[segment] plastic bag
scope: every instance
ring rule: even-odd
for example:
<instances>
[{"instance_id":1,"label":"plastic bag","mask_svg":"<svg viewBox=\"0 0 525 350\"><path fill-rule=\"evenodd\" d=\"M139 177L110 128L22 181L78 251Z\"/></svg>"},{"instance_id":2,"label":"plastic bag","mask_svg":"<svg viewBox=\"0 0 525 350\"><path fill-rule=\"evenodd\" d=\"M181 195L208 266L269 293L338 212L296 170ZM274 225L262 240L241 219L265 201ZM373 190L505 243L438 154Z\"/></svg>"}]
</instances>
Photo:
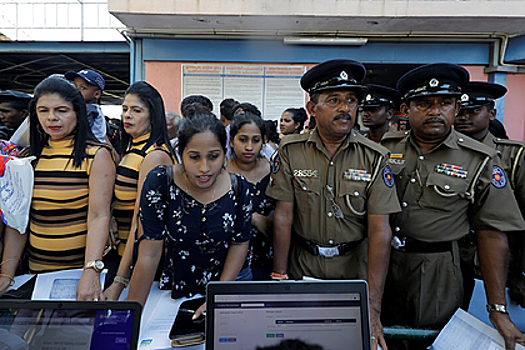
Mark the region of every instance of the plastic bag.
<instances>
[{"instance_id":1,"label":"plastic bag","mask_svg":"<svg viewBox=\"0 0 525 350\"><path fill-rule=\"evenodd\" d=\"M33 190L33 185L34 179L33 168L30 162L36 157L19 158L0 155L0 217L5 224L17 230L21 233L24 234L29 220L29 213Z\"/></svg>"},{"instance_id":2,"label":"plastic bag","mask_svg":"<svg viewBox=\"0 0 525 350\"><path fill-rule=\"evenodd\" d=\"M14 132L9 141L21 147L22 148L28 147L30 143L29 136L30 132L29 129L29 117L26 117L26 118L21 124L18 129Z\"/></svg>"}]
</instances>

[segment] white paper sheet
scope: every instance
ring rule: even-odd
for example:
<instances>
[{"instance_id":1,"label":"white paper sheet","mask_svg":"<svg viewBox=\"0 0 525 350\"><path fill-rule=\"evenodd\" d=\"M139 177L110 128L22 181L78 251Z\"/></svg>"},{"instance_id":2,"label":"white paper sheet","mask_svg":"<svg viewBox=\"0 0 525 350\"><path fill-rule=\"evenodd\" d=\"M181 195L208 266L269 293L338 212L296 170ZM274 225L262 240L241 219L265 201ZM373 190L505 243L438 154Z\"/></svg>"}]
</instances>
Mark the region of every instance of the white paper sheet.
<instances>
[{"instance_id":1,"label":"white paper sheet","mask_svg":"<svg viewBox=\"0 0 525 350\"><path fill-rule=\"evenodd\" d=\"M12 286L8 287L6 291L12 290L16 290L23 285L33 277L34 277L34 275L26 274L25 275L15 276L14 279L14 283Z\"/></svg>"},{"instance_id":2,"label":"white paper sheet","mask_svg":"<svg viewBox=\"0 0 525 350\"><path fill-rule=\"evenodd\" d=\"M472 298L470 303L468 312L477 318L492 327L492 325L489 319L489 315L486 309L486 304L487 304L483 281L479 280L476 280ZM525 332L525 309L518 304L514 303L508 296L508 289L506 294L507 304L507 308L509 312L511 318L517 327L521 332Z\"/></svg>"},{"instance_id":3,"label":"white paper sheet","mask_svg":"<svg viewBox=\"0 0 525 350\"><path fill-rule=\"evenodd\" d=\"M478 319L462 310L458 309L452 318L442 330L431 347L428 349L435 350L505 350L504 340L496 329L485 324ZM523 346L516 344L516 350L525 350Z\"/></svg>"},{"instance_id":4,"label":"white paper sheet","mask_svg":"<svg viewBox=\"0 0 525 350\"><path fill-rule=\"evenodd\" d=\"M76 269L74 270L66 270L54 272L38 274L32 296L31 300L76 300L76 291L77 285L82 275L83 269ZM103 270L100 275L102 287L105 280L106 270Z\"/></svg>"}]
</instances>

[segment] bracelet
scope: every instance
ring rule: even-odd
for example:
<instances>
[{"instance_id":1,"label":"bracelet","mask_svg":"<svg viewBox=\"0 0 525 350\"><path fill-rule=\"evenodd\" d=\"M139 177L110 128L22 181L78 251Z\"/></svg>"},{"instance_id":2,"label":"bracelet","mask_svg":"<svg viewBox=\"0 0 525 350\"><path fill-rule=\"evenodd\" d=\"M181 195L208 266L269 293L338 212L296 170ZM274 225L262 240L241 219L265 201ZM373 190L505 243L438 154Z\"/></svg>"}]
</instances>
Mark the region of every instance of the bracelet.
<instances>
[{"instance_id":1,"label":"bracelet","mask_svg":"<svg viewBox=\"0 0 525 350\"><path fill-rule=\"evenodd\" d=\"M14 260L18 261L21 259L17 258L9 258L11 259L7 259L1 262L0 261L0 266L1 266L5 263L11 261L16 261Z\"/></svg>"},{"instance_id":2,"label":"bracelet","mask_svg":"<svg viewBox=\"0 0 525 350\"><path fill-rule=\"evenodd\" d=\"M124 285L124 288L128 287L129 283L130 283L130 279L128 278L123 277L119 276L115 276L114 281L115 282Z\"/></svg>"},{"instance_id":3,"label":"bracelet","mask_svg":"<svg viewBox=\"0 0 525 350\"><path fill-rule=\"evenodd\" d=\"M10 286L14 285L15 281L13 277L7 274L1 274L0 272L0 277L5 277L9 278L11 282L10 281Z\"/></svg>"},{"instance_id":4,"label":"bracelet","mask_svg":"<svg viewBox=\"0 0 525 350\"><path fill-rule=\"evenodd\" d=\"M506 305L496 304L489 304L487 305L486 306L487 312L495 311L504 314L508 314L508 311Z\"/></svg>"},{"instance_id":5,"label":"bracelet","mask_svg":"<svg viewBox=\"0 0 525 350\"><path fill-rule=\"evenodd\" d=\"M272 280L287 280L289 279L287 274L281 274L274 272L272 272L270 277L271 277Z\"/></svg>"}]
</instances>

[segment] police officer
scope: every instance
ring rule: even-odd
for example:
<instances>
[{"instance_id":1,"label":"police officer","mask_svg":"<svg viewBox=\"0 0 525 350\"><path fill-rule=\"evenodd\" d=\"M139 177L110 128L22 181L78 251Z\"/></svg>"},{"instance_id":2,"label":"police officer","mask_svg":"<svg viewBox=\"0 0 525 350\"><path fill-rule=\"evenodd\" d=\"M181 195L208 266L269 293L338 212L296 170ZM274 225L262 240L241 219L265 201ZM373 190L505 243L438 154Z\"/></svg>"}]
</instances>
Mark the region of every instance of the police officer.
<instances>
[{"instance_id":1,"label":"police officer","mask_svg":"<svg viewBox=\"0 0 525 350\"><path fill-rule=\"evenodd\" d=\"M316 118L317 126L311 133L289 135L283 138L278 151L272 158L272 172L267 194L277 200L274 218L274 279L299 278L306 276L324 279L367 279L370 285L370 299L372 330L372 342L375 347L378 342L385 348L382 328L379 318L381 307L380 302L387 270L391 236L389 224L389 214L400 210L390 168L385 164L388 152L385 148L365 138L353 129L359 102L362 97L365 87L361 84L366 72L363 64L352 60L339 59L324 62L310 69L301 79L301 87L311 95L306 107L310 115Z\"/></svg>"},{"instance_id":2,"label":"police officer","mask_svg":"<svg viewBox=\"0 0 525 350\"><path fill-rule=\"evenodd\" d=\"M413 326L442 327L462 303L463 293L463 284L459 261L458 240L469 233L470 228L476 231L481 271L484 279L491 321L505 339L506 349L514 349L515 342L525 343L525 338L512 323L507 312L505 295L506 259L508 253L507 238L501 231L523 230L525 225L512 194L507 178L495 151L450 128L461 107L459 98L463 87L468 83L469 75L465 69L453 64L439 63L418 67L401 77L396 86L403 96L401 112L408 117L412 128L410 132L387 133L381 143L391 150L389 162L394 175L402 212L393 216L392 225L394 233L391 261L385 296L384 310L385 322Z\"/></svg>"},{"instance_id":3,"label":"police officer","mask_svg":"<svg viewBox=\"0 0 525 350\"><path fill-rule=\"evenodd\" d=\"M8 140L29 114L28 110L28 106L31 96L27 94L17 91L8 90L6 91L0 91L0 139Z\"/></svg>"},{"instance_id":4,"label":"police officer","mask_svg":"<svg viewBox=\"0 0 525 350\"><path fill-rule=\"evenodd\" d=\"M385 133L390 130L389 126L389 122L393 116L396 108L400 102L400 95L397 90L387 87L372 84L368 84L366 93L361 106L362 111L361 115L363 125L369 128L369 132L365 134L365 136L378 144Z\"/></svg>"},{"instance_id":5,"label":"police officer","mask_svg":"<svg viewBox=\"0 0 525 350\"><path fill-rule=\"evenodd\" d=\"M522 142L499 138L492 135L489 131L490 122L496 119L495 100L504 96L507 90L503 85L487 82L469 82L461 96L461 109L459 114L456 118L454 126L456 130L480 142L497 151L510 184L523 216L525 212L525 165L524 161L525 151L525 144ZM515 259L512 263L509 273L509 293L511 297L525 308L525 260L523 231L510 237L516 243L510 246Z\"/></svg>"}]
</instances>

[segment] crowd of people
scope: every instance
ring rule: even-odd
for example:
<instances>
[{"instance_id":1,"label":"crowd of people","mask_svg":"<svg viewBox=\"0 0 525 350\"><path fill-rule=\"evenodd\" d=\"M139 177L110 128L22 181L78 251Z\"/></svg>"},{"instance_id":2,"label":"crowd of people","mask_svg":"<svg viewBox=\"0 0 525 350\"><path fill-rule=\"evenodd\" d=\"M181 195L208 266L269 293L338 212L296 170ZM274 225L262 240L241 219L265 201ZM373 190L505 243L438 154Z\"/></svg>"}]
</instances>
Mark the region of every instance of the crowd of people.
<instances>
[{"instance_id":1,"label":"crowd of people","mask_svg":"<svg viewBox=\"0 0 525 350\"><path fill-rule=\"evenodd\" d=\"M365 279L369 282L371 340L374 347L419 349L429 344L385 342L382 325L441 328L459 307L467 308L475 277L484 279L491 321L504 338L508 350L525 339L509 318L505 293L508 270L511 296L525 308L525 277L524 230L525 188L524 143L507 140L497 127L495 100L505 95L507 88L490 82L470 82L467 69L447 62L421 66L403 75L395 88L363 83L367 69L358 61L339 59L319 63L303 75L300 86L310 95L306 106L283 111L278 134L276 122L265 120L257 106L229 98L222 101L217 117L210 99L200 95L187 96L181 103L181 116L165 110L160 92L143 80L130 85L123 98L121 120L112 121L105 118L99 105L105 83L101 75L89 69L50 76L37 85L32 96L14 91L0 91L0 150L5 156L33 156L34 184L28 228L25 233L1 223L0 293L7 289L18 273L34 274L76 268L84 269L76 293L78 300L116 300L129 285L128 299L145 303L154 279L175 298L204 294L210 280L282 280L309 277L320 279ZM29 143L26 148L7 140L29 119ZM105 286L100 284L100 271L108 269ZM358 117L367 132L357 131ZM510 269L508 240L512 242Z\"/></svg>"}]
</instances>

